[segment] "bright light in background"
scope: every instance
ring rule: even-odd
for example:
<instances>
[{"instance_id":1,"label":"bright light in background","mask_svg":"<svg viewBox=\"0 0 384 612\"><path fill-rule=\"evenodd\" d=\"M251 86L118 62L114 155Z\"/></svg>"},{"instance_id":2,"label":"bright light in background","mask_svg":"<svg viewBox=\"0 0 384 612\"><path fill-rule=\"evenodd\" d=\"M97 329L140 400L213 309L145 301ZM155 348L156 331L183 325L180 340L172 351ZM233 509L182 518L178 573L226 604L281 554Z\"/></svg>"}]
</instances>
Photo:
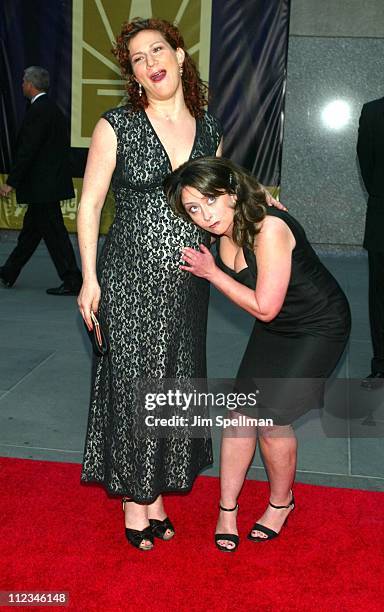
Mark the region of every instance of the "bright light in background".
<instances>
[{"instance_id":1,"label":"bright light in background","mask_svg":"<svg viewBox=\"0 0 384 612\"><path fill-rule=\"evenodd\" d=\"M343 100L339 99L331 102L326 105L322 112L321 116L324 123L328 128L336 130L340 129L346 125L349 121L351 116L351 111L349 103Z\"/></svg>"}]
</instances>

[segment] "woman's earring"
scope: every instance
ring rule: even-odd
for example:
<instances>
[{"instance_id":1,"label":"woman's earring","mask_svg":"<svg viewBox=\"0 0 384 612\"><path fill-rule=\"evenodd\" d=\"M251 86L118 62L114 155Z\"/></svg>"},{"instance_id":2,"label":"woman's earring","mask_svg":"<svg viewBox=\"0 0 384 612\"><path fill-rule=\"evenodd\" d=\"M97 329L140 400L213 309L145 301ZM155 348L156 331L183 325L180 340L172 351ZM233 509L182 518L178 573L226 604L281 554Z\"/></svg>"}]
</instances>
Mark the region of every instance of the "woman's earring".
<instances>
[{"instance_id":1,"label":"woman's earring","mask_svg":"<svg viewBox=\"0 0 384 612\"><path fill-rule=\"evenodd\" d=\"M142 97L142 86L140 82L139 84L139 89L138 87L139 92L139 96Z\"/></svg>"},{"instance_id":2,"label":"woman's earring","mask_svg":"<svg viewBox=\"0 0 384 612\"><path fill-rule=\"evenodd\" d=\"M179 65L179 71L181 77L183 74L183 65Z\"/></svg>"}]
</instances>

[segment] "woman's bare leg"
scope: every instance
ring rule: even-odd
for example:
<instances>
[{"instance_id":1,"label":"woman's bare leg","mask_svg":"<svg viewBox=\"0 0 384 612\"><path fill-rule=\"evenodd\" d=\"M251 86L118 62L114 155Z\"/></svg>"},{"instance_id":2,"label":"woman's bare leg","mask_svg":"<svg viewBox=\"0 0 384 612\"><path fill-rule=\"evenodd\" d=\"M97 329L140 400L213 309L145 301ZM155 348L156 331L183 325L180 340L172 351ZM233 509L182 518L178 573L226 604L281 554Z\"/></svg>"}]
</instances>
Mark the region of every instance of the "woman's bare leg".
<instances>
[{"instance_id":1,"label":"woman's bare leg","mask_svg":"<svg viewBox=\"0 0 384 612\"><path fill-rule=\"evenodd\" d=\"M227 509L236 507L238 497L244 482L247 471L254 454L256 445L256 431L255 427L232 427L225 430L223 434L221 445L220 470L220 479L221 493L220 504ZM216 529L216 533L225 533L238 534L236 521L237 517L237 511L230 512L220 511ZM235 546L233 542L224 539L217 542L221 545L229 549ZM234 413L231 418L235 418L240 415Z\"/></svg>"},{"instance_id":2,"label":"woman's bare leg","mask_svg":"<svg viewBox=\"0 0 384 612\"><path fill-rule=\"evenodd\" d=\"M295 476L297 455L297 442L295 434L291 426L279 426L260 428L258 429L260 447L270 484L270 501L276 505L288 505L291 500L291 490ZM277 532L279 532L286 518L291 511L292 507L285 509L275 509L268 505L266 510L262 516L257 522ZM263 533L257 530L252 532L252 537L268 537Z\"/></svg>"}]
</instances>

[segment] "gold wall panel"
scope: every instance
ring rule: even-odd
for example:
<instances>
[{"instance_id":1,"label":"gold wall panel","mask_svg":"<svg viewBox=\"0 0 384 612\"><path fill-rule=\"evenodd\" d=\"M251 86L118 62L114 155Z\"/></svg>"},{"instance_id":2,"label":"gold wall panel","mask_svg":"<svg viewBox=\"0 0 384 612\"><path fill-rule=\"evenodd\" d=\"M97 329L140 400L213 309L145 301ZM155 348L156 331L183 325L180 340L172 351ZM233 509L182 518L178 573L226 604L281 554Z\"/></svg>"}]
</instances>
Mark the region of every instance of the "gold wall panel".
<instances>
[{"instance_id":1,"label":"gold wall panel","mask_svg":"<svg viewBox=\"0 0 384 612\"><path fill-rule=\"evenodd\" d=\"M12 191L9 198L0 197L0 229L4 229L21 230L23 223L23 219L26 209L26 205L16 203L15 191ZM83 179L79 178L73 179L75 194L75 198L62 201L61 207L65 224L69 232L76 233L76 220L79 198L82 188ZM114 199L112 193L109 191L102 213L100 227L100 233L106 234L114 217ZM0 174L0 183L6 182L7 174Z\"/></svg>"},{"instance_id":2,"label":"gold wall panel","mask_svg":"<svg viewBox=\"0 0 384 612\"><path fill-rule=\"evenodd\" d=\"M179 26L183 34L187 48L198 65L202 78L208 82L209 70L211 15L212 5L211 0L129 0L125 2L113 0L73 0L73 18L72 29L73 33L72 70L72 104L71 143L72 147L89 147L91 132L103 111L124 103L124 82L121 78L119 66L111 52L115 35L120 31L122 22L137 16L162 18L175 23Z\"/></svg>"}]
</instances>

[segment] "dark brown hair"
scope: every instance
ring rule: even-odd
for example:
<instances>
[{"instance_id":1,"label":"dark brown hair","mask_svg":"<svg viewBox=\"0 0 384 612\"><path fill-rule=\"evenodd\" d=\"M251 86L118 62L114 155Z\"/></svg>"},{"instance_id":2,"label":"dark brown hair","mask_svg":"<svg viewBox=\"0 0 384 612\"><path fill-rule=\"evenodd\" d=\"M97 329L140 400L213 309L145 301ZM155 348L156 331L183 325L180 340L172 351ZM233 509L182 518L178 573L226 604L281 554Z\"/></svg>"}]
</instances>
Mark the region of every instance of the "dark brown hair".
<instances>
[{"instance_id":1,"label":"dark brown hair","mask_svg":"<svg viewBox=\"0 0 384 612\"><path fill-rule=\"evenodd\" d=\"M147 19L136 18L130 22L125 22L122 27L121 33L117 36L115 45L112 51L120 65L123 77L127 80L126 88L130 105L135 111L148 107L148 101L144 88L140 98L139 94L138 85L133 76L133 71L130 59L129 44L133 37L143 30L157 30L174 50L180 48L184 50L185 56L183 67L182 82L185 102L192 116L200 118L204 112L204 108L208 102L208 89L206 85L201 79L196 65L186 50L183 38L178 29L167 21L153 18Z\"/></svg>"},{"instance_id":2,"label":"dark brown hair","mask_svg":"<svg viewBox=\"0 0 384 612\"><path fill-rule=\"evenodd\" d=\"M266 194L264 189L252 175L246 170L226 159L217 157L201 157L185 163L168 176L164 183L164 188L172 209L178 215L187 220L192 221L183 205L181 195L184 187L191 187L208 197L218 197L224 193L236 196L234 214L233 239L238 246L249 246L253 251L255 235L261 230L256 226L264 219L266 212Z\"/></svg>"}]
</instances>

